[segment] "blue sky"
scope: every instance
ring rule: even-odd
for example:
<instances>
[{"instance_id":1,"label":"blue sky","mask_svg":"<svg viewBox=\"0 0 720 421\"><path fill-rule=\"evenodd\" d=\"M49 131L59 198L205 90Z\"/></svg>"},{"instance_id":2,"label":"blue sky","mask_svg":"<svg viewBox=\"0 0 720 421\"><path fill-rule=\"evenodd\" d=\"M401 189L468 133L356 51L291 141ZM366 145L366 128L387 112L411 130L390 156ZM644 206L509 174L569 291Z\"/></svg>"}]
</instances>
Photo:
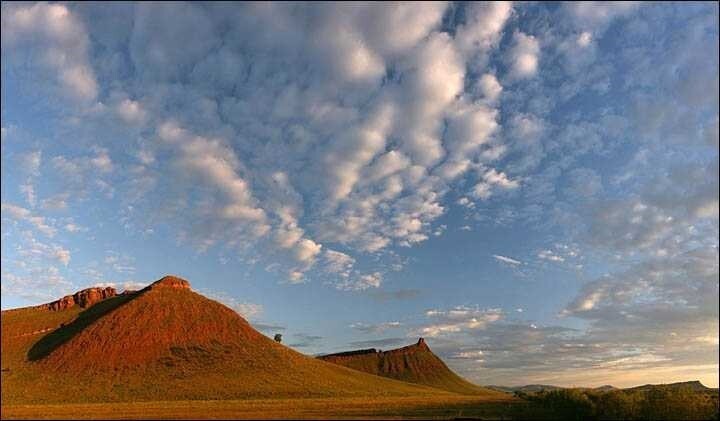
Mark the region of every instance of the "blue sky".
<instances>
[{"instance_id":1,"label":"blue sky","mask_svg":"<svg viewBox=\"0 0 720 421\"><path fill-rule=\"evenodd\" d=\"M427 3L417 4L166 4L2 3L2 309L38 304L95 284L135 289L170 273L189 279L195 290L230 305L267 334L283 333L285 343L308 355L370 346L385 349L412 343L421 335L459 373L480 384L630 385L696 379L718 387L718 3Z\"/></svg>"}]
</instances>

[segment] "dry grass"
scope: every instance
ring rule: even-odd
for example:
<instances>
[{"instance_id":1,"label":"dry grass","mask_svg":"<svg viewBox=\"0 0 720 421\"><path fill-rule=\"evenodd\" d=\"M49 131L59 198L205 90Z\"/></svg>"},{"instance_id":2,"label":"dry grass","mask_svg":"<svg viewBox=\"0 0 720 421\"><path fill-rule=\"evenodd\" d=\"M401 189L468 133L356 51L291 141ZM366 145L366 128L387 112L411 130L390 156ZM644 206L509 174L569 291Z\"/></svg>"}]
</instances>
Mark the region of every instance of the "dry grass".
<instances>
[{"instance_id":1,"label":"dry grass","mask_svg":"<svg viewBox=\"0 0 720 421\"><path fill-rule=\"evenodd\" d=\"M353 419L443 419L466 418L501 419L517 418L528 419L528 413L535 419L541 418L541 412L531 411L526 403L512 398L508 395L504 400L456 395L452 396L375 398L336 398L314 399L191 401L125 403L99 404L41 405L14 405L2 407L2 419L130 419L134 418L155 419Z\"/></svg>"}]
</instances>

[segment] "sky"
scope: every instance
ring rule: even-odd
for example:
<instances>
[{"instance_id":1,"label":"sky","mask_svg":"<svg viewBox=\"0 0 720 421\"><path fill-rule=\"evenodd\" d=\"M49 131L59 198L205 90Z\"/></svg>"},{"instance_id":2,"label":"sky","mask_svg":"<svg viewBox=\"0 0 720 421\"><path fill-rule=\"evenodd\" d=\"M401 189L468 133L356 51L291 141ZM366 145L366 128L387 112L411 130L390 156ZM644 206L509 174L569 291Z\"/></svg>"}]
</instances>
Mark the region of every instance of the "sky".
<instances>
[{"instance_id":1,"label":"sky","mask_svg":"<svg viewBox=\"0 0 720 421\"><path fill-rule=\"evenodd\" d=\"M283 334L283 343L309 355L370 347L388 349L413 343L421 336L454 370L477 384L635 385L700 379L705 385L718 387L718 3L325 3L2 3L2 309L36 305L96 284L134 290L171 273L189 280L194 290L232 307L267 335Z\"/></svg>"}]
</instances>

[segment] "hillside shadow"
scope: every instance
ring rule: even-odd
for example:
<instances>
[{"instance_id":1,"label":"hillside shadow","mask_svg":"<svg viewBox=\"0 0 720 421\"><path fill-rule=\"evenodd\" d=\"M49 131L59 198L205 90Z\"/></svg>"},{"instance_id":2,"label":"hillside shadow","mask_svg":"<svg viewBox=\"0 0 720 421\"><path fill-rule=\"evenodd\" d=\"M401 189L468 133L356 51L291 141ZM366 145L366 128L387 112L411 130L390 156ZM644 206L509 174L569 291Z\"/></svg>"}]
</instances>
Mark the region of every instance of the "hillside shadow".
<instances>
[{"instance_id":1,"label":"hillside shadow","mask_svg":"<svg viewBox=\"0 0 720 421\"><path fill-rule=\"evenodd\" d=\"M27 356L30 361L37 361L47 356L53 351L71 339L88 326L103 316L140 295L137 293L125 295L118 295L101 301L81 312L76 319L69 323L64 325L43 337L31 347L28 352Z\"/></svg>"}]
</instances>

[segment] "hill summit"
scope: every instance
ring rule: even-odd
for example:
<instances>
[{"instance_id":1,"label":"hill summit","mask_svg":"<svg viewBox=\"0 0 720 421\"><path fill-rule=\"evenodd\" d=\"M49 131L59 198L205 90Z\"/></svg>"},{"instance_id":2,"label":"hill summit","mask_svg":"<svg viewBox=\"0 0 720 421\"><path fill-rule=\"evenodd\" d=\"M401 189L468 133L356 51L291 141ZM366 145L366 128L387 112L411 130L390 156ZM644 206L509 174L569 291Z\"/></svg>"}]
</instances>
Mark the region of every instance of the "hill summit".
<instances>
[{"instance_id":1,"label":"hill summit","mask_svg":"<svg viewBox=\"0 0 720 421\"><path fill-rule=\"evenodd\" d=\"M471 394L488 393L487 389L473 384L463 379L447 367L443 361L432 352L423 338L419 338L418 343L396 349L385 351L380 351L373 348L326 355L318 357L318 359L376 375L429 386L461 394Z\"/></svg>"}]
</instances>

